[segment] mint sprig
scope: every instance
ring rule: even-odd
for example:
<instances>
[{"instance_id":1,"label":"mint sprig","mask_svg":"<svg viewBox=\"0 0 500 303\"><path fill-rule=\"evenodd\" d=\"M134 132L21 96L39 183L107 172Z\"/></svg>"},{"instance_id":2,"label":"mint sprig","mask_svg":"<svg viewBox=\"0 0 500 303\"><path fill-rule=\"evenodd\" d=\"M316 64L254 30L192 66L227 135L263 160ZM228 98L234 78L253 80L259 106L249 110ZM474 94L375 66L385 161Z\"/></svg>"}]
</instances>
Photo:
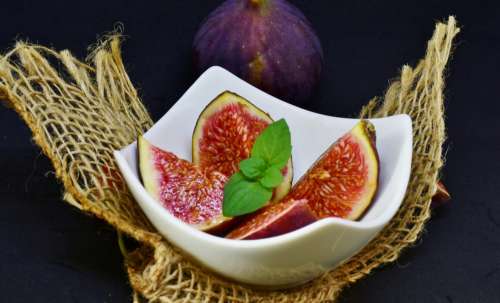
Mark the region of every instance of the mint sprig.
<instances>
[{"instance_id":1,"label":"mint sprig","mask_svg":"<svg viewBox=\"0 0 500 303\"><path fill-rule=\"evenodd\" d=\"M223 213L224 216L229 217L237 216L253 212L262 207L265 203L271 199L273 191L272 190L262 186L258 181L253 181L245 178L244 175L239 172L232 176L226 184L224 188Z\"/></svg>"},{"instance_id":2,"label":"mint sprig","mask_svg":"<svg viewBox=\"0 0 500 303\"><path fill-rule=\"evenodd\" d=\"M280 185L284 179L281 170L276 166L270 166L266 171L262 178L259 179L259 183L263 186L267 188L272 189Z\"/></svg>"},{"instance_id":3,"label":"mint sprig","mask_svg":"<svg viewBox=\"0 0 500 303\"><path fill-rule=\"evenodd\" d=\"M285 167L291 155L291 137L289 127L284 119L281 119L269 125L257 138L253 146L251 153L251 157L259 157L263 159L268 166L277 166L281 168Z\"/></svg>"},{"instance_id":4,"label":"mint sprig","mask_svg":"<svg viewBox=\"0 0 500 303\"><path fill-rule=\"evenodd\" d=\"M291 137L289 127L284 119L280 119L267 127L257 138L253 146L251 153L250 158L244 160L239 163L240 171L231 176L224 188L223 211L223 215L227 217L239 216L253 212L261 208L271 199L274 188L280 185L283 181L282 169L286 166L291 155Z\"/></svg>"},{"instance_id":5,"label":"mint sprig","mask_svg":"<svg viewBox=\"0 0 500 303\"><path fill-rule=\"evenodd\" d=\"M265 172L267 168L267 164L266 163L262 158L258 157L251 157L240 162L239 166L242 174L249 179L254 180L262 176Z\"/></svg>"}]
</instances>

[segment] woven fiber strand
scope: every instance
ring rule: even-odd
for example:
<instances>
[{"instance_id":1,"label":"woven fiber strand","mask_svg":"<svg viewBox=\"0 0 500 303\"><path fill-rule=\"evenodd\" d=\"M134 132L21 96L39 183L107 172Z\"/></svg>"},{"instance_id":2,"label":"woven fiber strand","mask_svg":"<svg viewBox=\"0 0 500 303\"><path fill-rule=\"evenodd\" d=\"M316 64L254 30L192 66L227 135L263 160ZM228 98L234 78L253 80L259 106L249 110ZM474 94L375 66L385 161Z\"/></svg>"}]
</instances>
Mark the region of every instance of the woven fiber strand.
<instances>
[{"instance_id":1,"label":"woven fiber strand","mask_svg":"<svg viewBox=\"0 0 500 303\"><path fill-rule=\"evenodd\" d=\"M284 291L257 291L219 278L193 264L159 235L146 219L126 187L112 156L112 151L130 143L151 126L152 122L126 72L121 57L119 36L112 36L100 42L85 62L79 61L67 51L58 52L45 47L20 42L8 53L0 57L0 98L17 112L31 129L35 141L50 159L65 189L64 200L78 208L105 220L116 228L140 242L139 248L126 256L126 268L134 291L134 301L139 302L143 298L150 302L323 302L335 300L345 286L364 277L383 264L396 260L403 249L416 241L430 215L430 201L435 191L439 170L443 164L442 147L445 137L443 114L443 75L452 47L452 42L459 30L452 16L446 23L438 23L427 48L426 55L415 68L403 66L400 78L391 84L383 100L375 99L362 109L361 117L377 117L405 113L412 117L414 130L414 151L411 177L406 197L399 211L387 227L364 249L349 261L338 268L303 286Z\"/></svg>"}]
</instances>

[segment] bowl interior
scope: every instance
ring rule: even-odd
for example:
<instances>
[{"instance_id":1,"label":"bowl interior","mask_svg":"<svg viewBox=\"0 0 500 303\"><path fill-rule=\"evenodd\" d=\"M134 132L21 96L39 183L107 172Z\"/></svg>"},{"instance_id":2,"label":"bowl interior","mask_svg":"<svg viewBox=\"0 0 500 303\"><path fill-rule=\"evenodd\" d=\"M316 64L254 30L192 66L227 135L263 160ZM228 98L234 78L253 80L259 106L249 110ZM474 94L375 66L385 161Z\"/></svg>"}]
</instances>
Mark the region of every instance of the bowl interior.
<instances>
[{"instance_id":1,"label":"bowl interior","mask_svg":"<svg viewBox=\"0 0 500 303\"><path fill-rule=\"evenodd\" d=\"M145 135L148 140L162 149L168 150L185 159L191 160L191 143L192 133L199 115L206 105L218 95L226 90L239 94L270 114L273 119L285 118L291 129L293 150L294 184L332 143L357 123L358 119L350 119L331 117L307 111L284 102L269 95L259 90L219 67L212 67L201 76L176 103ZM388 221L396 211L401 201L398 197L404 194L410 170L412 136L410 119L405 114L386 118L370 120L374 123L377 133L377 147L380 159L380 177L379 192L372 206L359 223L375 221ZM136 180L127 180L127 182L139 183L136 153L136 146L135 142L120 151L121 156L125 159L130 173L125 175L133 176Z\"/></svg>"}]
</instances>

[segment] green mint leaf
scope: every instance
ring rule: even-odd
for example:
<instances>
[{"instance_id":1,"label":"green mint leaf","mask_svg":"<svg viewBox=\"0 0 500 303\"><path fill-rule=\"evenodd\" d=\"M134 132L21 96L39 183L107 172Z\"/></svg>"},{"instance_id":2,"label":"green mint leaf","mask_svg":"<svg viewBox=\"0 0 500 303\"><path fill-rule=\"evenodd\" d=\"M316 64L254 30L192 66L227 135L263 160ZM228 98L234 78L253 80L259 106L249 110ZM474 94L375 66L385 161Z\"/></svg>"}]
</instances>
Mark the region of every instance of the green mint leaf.
<instances>
[{"instance_id":1,"label":"green mint leaf","mask_svg":"<svg viewBox=\"0 0 500 303\"><path fill-rule=\"evenodd\" d=\"M266 163L262 158L258 157L251 157L240 162L239 166L241 171L244 176L248 178L253 180L263 175L267 167Z\"/></svg>"},{"instance_id":2,"label":"green mint leaf","mask_svg":"<svg viewBox=\"0 0 500 303\"><path fill-rule=\"evenodd\" d=\"M240 184L244 181L246 181L246 179L242 173L240 172L236 172L238 173L233 174L227 182L224 187L223 212L224 210L226 200L230 200L231 198L236 192L239 188Z\"/></svg>"},{"instance_id":3,"label":"green mint leaf","mask_svg":"<svg viewBox=\"0 0 500 303\"><path fill-rule=\"evenodd\" d=\"M238 216L254 212L266 204L272 197L273 189L279 185L283 180L281 169L286 166L291 156L291 137L289 128L285 120L281 119L269 125L257 138L252 148L251 157L240 162L240 171L234 174L228 181L224 187L223 212L223 216L230 217Z\"/></svg>"},{"instance_id":4,"label":"green mint leaf","mask_svg":"<svg viewBox=\"0 0 500 303\"><path fill-rule=\"evenodd\" d=\"M277 166L270 166L266 171L264 175L259 181L259 183L263 186L267 188L272 189L276 187L281 184L284 178L280 170Z\"/></svg>"},{"instance_id":5,"label":"green mint leaf","mask_svg":"<svg viewBox=\"0 0 500 303\"><path fill-rule=\"evenodd\" d=\"M277 166L280 168L284 167L287 163L291 155L291 137L289 127L284 119L281 119L269 125L257 138L253 146L251 154L252 157L259 157L265 160L268 166Z\"/></svg>"},{"instance_id":6,"label":"green mint leaf","mask_svg":"<svg viewBox=\"0 0 500 303\"><path fill-rule=\"evenodd\" d=\"M265 205L272 197L272 190L264 187L257 181L253 181L246 179L242 173L238 172L229 179L224 188L223 211L223 216L230 217L239 216L253 212Z\"/></svg>"}]
</instances>

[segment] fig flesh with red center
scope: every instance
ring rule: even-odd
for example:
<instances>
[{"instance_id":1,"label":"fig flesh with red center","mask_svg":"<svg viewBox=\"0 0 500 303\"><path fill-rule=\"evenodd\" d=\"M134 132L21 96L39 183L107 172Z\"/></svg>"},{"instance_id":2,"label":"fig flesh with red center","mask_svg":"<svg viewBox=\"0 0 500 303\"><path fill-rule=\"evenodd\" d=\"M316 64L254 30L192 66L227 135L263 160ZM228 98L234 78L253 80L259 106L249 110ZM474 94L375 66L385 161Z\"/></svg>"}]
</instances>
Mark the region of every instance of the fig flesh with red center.
<instances>
[{"instance_id":1,"label":"fig flesh with red center","mask_svg":"<svg viewBox=\"0 0 500 303\"><path fill-rule=\"evenodd\" d=\"M378 188L379 172L379 159L375 144L376 137L374 126L368 121L362 120L349 132L343 136L332 145L294 186L288 197L295 199L307 199L309 205L317 218L338 217L353 220L359 219L369 207L375 196Z\"/></svg>"},{"instance_id":2,"label":"fig flesh with red center","mask_svg":"<svg viewBox=\"0 0 500 303\"><path fill-rule=\"evenodd\" d=\"M223 187L227 181L226 176L218 172L203 172L193 164L176 156L172 153L154 146L141 136L138 140L139 164L140 175L145 188L155 199L175 217L200 230L212 232L217 232L229 225L232 219L222 216Z\"/></svg>"},{"instance_id":3,"label":"fig flesh with red center","mask_svg":"<svg viewBox=\"0 0 500 303\"><path fill-rule=\"evenodd\" d=\"M226 91L209 103L199 116L193 133L192 148L193 163L205 171L218 171L229 177L239 171L239 163L249 157L254 143L258 136L273 120L269 115L242 97L230 92ZM273 201L278 201L286 195L291 187L293 170L291 157L288 164L282 171L285 180L274 190Z\"/></svg>"}]
</instances>

